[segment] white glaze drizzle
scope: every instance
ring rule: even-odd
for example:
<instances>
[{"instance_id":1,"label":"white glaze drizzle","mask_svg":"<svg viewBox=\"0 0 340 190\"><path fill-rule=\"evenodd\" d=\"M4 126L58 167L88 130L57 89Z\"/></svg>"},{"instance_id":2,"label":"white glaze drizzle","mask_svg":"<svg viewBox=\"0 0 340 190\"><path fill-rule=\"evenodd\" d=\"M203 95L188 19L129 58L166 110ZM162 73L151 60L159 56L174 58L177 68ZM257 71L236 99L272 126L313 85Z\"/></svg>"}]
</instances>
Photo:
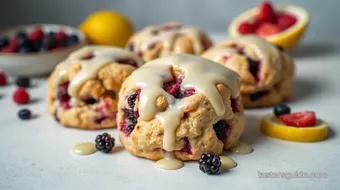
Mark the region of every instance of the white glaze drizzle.
<instances>
[{"instance_id":1,"label":"white glaze drizzle","mask_svg":"<svg viewBox=\"0 0 340 190\"><path fill-rule=\"evenodd\" d=\"M278 60L271 60L269 59L274 58L278 59L280 58L279 54L280 54L279 50L273 45L264 39L261 38L254 35L244 35L246 36L242 36L231 41L237 43L238 43L244 46L250 46L255 52L259 57L264 65L269 64L273 62L276 63L276 61L280 61ZM274 65L280 66L279 71L281 68L281 64L276 64ZM275 55L274 57L270 55Z\"/></svg>"},{"instance_id":2,"label":"white glaze drizzle","mask_svg":"<svg viewBox=\"0 0 340 190\"><path fill-rule=\"evenodd\" d=\"M123 49L105 46L87 46L73 53L64 61L59 64L56 69L57 69L58 73L55 80L55 86L59 85L63 82L62 80L68 69L70 65L80 63L81 69L70 82L68 89L68 93L72 98L71 103L75 104L79 104L79 100L76 99L79 88L87 81L95 77L99 69L108 64L112 64L121 59L130 59L136 61L137 66L141 66L143 63L141 59L136 55L128 51ZM83 56L84 57L88 55L94 55L90 60L82 60Z\"/></svg>"},{"instance_id":3,"label":"white glaze drizzle","mask_svg":"<svg viewBox=\"0 0 340 190\"><path fill-rule=\"evenodd\" d=\"M232 95L235 98L239 96L239 78L238 74L217 63L197 56L180 54L172 56L160 58L149 62L133 73L129 78L126 85L131 86L137 89L141 89L139 108L140 119L145 120L150 120L155 117L160 121L164 129L163 148L167 151L173 151L175 148L175 131L180 122L180 119L184 111L192 103L186 98L179 100L175 99L172 95L168 94L163 88L163 84L164 82L173 80L171 72L171 67L180 67L186 75L182 82L182 86L184 89L193 88L198 92L204 94L209 100L218 116L222 116L225 112L223 100L216 86L218 84L223 84L231 89ZM159 96L164 96L167 100L169 107L166 111L160 113L156 106L156 101Z\"/></svg>"},{"instance_id":4,"label":"white glaze drizzle","mask_svg":"<svg viewBox=\"0 0 340 190\"><path fill-rule=\"evenodd\" d=\"M134 45L136 50L146 51L151 45L158 42L162 42L165 48L171 49L175 38L179 35L187 35L192 39L194 48L194 54L200 54L204 49L201 40L202 32L194 27L184 27L182 24L174 22L169 22L161 25L155 25L147 27L139 32L134 39ZM162 29L167 26L173 26L173 29ZM174 53L180 53L179 49L174 48Z\"/></svg>"}]
</instances>

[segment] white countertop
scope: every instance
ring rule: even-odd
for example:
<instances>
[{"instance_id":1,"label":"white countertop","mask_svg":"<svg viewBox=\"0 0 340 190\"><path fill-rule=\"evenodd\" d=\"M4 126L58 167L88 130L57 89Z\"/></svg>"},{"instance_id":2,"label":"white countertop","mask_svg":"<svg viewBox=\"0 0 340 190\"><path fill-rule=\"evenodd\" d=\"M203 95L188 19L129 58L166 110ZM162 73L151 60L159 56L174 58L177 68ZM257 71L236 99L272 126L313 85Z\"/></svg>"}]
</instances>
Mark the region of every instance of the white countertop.
<instances>
[{"instance_id":1,"label":"white countertop","mask_svg":"<svg viewBox=\"0 0 340 190\"><path fill-rule=\"evenodd\" d=\"M97 153L93 155L82 157L73 155L69 150L77 143L87 141L93 141L96 135L105 131L85 131L61 127L46 111L45 95L46 85L43 79L35 79L36 87L28 89L35 102L26 106L17 106L12 102L11 97L15 89L14 85L0 89L0 190L8 190L66 190L71 189L92 190L96 189L103 190L124 189L128 190L145 189L158 189L162 190L179 189L193 190L204 189L284 189L338 189L340 184L338 177L340 172L340 141L338 137L340 130L340 43L328 42L317 39L311 39L314 41L306 41L293 53L297 67L297 75L295 81L294 99L289 104L293 111L314 110L318 117L328 122L330 127L330 138L323 142L306 144L283 141L264 136L259 132L259 120L262 115L273 112L271 108L251 110L246 111L247 120L245 133L242 139L253 146L255 150L251 155L241 155L225 153L237 162L238 166L226 173L216 176L209 176L200 172L196 162L186 163L183 169L175 171L161 171L154 166L154 162L132 156L124 150L108 155ZM259 172L289 172L294 173L294 171L327 173L328 178L299 178L293 179L275 178L259 178ZM28 121L20 121L17 117L17 111L24 107L30 108L37 117ZM119 145L116 129L106 130L114 136ZM217 41L225 37L221 35L214 35Z\"/></svg>"}]
</instances>

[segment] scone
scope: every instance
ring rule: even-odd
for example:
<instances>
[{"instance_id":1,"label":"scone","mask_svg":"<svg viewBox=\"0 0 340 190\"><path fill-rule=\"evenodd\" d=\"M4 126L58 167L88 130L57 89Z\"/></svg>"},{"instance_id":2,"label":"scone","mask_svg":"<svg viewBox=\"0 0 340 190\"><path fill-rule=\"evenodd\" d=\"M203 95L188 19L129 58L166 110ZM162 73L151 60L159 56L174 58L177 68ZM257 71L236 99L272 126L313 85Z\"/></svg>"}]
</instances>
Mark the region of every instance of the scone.
<instances>
[{"instance_id":1,"label":"scone","mask_svg":"<svg viewBox=\"0 0 340 190\"><path fill-rule=\"evenodd\" d=\"M163 158L166 152L172 152L179 160L198 160L201 154L212 151L219 155L224 149L228 149L235 144L243 133L245 119L239 89L239 78L238 74L216 63L198 56L179 54L171 56L164 57L148 62L129 76L123 84L119 96L118 112L117 117L119 134L121 142L129 152L137 156L155 160Z\"/></svg>"},{"instance_id":2,"label":"scone","mask_svg":"<svg viewBox=\"0 0 340 190\"><path fill-rule=\"evenodd\" d=\"M290 99L292 95L292 84L294 73L294 63L287 53L282 50L281 48L274 45L261 38L252 35L244 36L215 45L202 54L202 57L215 61L236 72L241 76L241 86L240 90L242 95L242 99L244 107L263 107L272 106L286 100Z\"/></svg>"},{"instance_id":3,"label":"scone","mask_svg":"<svg viewBox=\"0 0 340 190\"><path fill-rule=\"evenodd\" d=\"M173 22L160 25L156 25L147 27L138 32L132 36L129 40L127 44L127 48L131 51L136 53L145 61L149 61L155 59L159 57L171 55L180 53L189 54L200 55L201 53L212 45L212 43L208 36L202 31L196 28L183 26L182 24Z\"/></svg>"},{"instance_id":4,"label":"scone","mask_svg":"<svg viewBox=\"0 0 340 190\"><path fill-rule=\"evenodd\" d=\"M99 129L116 127L116 119L118 96L119 91L122 83L135 69L143 64L143 61L136 55L124 49L105 46L87 46L74 52L64 61L58 64L48 80L47 104L49 113L53 114L57 120L63 125L67 127L72 127L86 129Z\"/></svg>"}]
</instances>

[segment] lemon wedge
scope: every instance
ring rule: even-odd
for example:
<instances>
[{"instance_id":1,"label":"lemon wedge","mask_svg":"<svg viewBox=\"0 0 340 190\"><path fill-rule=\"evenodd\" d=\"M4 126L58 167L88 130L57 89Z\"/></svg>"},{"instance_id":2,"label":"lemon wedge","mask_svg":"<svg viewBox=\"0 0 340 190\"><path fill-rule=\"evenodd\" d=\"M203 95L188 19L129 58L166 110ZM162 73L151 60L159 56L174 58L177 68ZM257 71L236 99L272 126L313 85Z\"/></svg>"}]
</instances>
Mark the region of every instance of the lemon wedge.
<instances>
[{"instance_id":1,"label":"lemon wedge","mask_svg":"<svg viewBox=\"0 0 340 190\"><path fill-rule=\"evenodd\" d=\"M294 25L287 29L277 34L265 37L265 39L272 43L280 46L287 50L293 49L303 37L306 30L308 26L310 19L308 12L303 8L299 6L293 5L279 5L274 7L277 12L284 12L292 15L296 17L298 21ZM228 31L230 36L234 38L234 37L238 37L242 35L242 34L238 32L238 27L242 22L250 20L255 17L258 12L258 8L253 8L242 13L237 17L233 20L229 27Z\"/></svg>"},{"instance_id":2,"label":"lemon wedge","mask_svg":"<svg viewBox=\"0 0 340 190\"><path fill-rule=\"evenodd\" d=\"M313 127L306 127L300 128L291 126L287 126L280 123L280 121L272 114L271 114L264 116L261 120L261 126L260 126L262 133L271 137L272 137L284 140L299 142L318 142L327 139L328 135L328 124L321 120L317 120L317 125Z\"/></svg>"}]
</instances>

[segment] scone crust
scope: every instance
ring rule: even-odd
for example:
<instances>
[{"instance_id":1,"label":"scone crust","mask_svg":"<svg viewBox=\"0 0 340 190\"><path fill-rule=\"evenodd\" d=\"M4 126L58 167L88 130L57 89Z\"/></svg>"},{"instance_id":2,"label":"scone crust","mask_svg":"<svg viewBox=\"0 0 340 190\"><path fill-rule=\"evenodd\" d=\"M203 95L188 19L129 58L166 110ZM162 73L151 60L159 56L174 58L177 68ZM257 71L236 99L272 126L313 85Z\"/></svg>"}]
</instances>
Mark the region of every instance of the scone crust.
<instances>
[{"instance_id":1,"label":"scone crust","mask_svg":"<svg viewBox=\"0 0 340 190\"><path fill-rule=\"evenodd\" d=\"M242 100L245 108L267 107L275 105L283 101L289 100L292 95L292 85L295 67L293 61L288 54L277 47L268 42L264 42L261 38L254 41L261 44L266 48L261 48L262 52L255 48L254 45L249 45L255 42L244 43L248 40L246 39L239 41L237 39L223 42L215 45L203 53L201 56L219 63L239 74L241 78L241 86L240 90L242 95ZM259 70L256 77L250 71L250 66L249 59L257 61L259 65ZM266 92L260 98L254 101L251 97L254 94L259 92ZM253 38L258 38L256 37L250 36Z\"/></svg>"},{"instance_id":2,"label":"scone crust","mask_svg":"<svg viewBox=\"0 0 340 190\"><path fill-rule=\"evenodd\" d=\"M155 26L157 25L147 27L136 33L129 39L126 48L133 52L137 54L146 62L163 56L167 56L180 53L188 54L199 55L205 50L212 46L212 41L205 32L196 28L183 26L181 23L170 22Z\"/></svg>"},{"instance_id":3,"label":"scone crust","mask_svg":"<svg viewBox=\"0 0 340 190\"><path fill-rule=\"evenodd\" d=\"M56 80L61 71L60 67L57 66L48 79L47 86L47 109L49 113L55 117L60 124L66 127L85 129L95 129L112 128L117 126L116 116L117 110L118 96L121 85L126 78L136 69L135 67L127 64L121 64L113 60L99 69L94 77L84 82L77 91L77 97L75 98L82 100L90 97L96 100L96 103L87 105L83 104L75 106L71 106L66 109L61 105L57 98L58 85L72 81L77 74L81 71L81 64L82 60L80 60L68 66L64 75L62 75L61 84L56 85ZM69 59L74 59L76 60L93 51L99 51L103 48L111 48L104 46L88 46L70 54ZM136 60L137 61L142 63L142 60L135 56Z\"/></svg>"},{"instance_id":4,"label":"scone crust","mask_svg":"<svg viewBox=\"0 0 340 190\"><path fill-rule=\"evenodd\" d=\"M175 148L174 153L177 158L184 161L191 160L198 160L202 153L210 152L214 152L218 155L222 154L223 149L228 149L235 144L243 133L245 121L242 104L240 96L236 101L238 110L235 114L232 110L231 103L231 89L221 84L217 84L217 88L222 97L225 108L225 114L219 117L206 96L200 93L193 94L192 96L187 97L192 106L186 109L175 132ZM128 136L122 132L121 126L118 127L120 140L128 152L136 156L154 160L158 160L164 158L163 142L164 132L161 123L155 118L148 121L139 120L131 134ZM120 99L117 117L117 121L120 125L125 122L126 116L123 110L127 107L129 96L136 93L139 89L128 86L130 77L123 84L120 93ZM212 126L220 120L224 120L229 125L227 138L223 141L219 140ZM159 110L163 110L167 109L168 103L166 99L161 96L157 98L156 104ZM191 154L183 150L189 142ZM134 111L138 111L139 101L137 97L135 104Z\"/></svg>"}]
</instances>

